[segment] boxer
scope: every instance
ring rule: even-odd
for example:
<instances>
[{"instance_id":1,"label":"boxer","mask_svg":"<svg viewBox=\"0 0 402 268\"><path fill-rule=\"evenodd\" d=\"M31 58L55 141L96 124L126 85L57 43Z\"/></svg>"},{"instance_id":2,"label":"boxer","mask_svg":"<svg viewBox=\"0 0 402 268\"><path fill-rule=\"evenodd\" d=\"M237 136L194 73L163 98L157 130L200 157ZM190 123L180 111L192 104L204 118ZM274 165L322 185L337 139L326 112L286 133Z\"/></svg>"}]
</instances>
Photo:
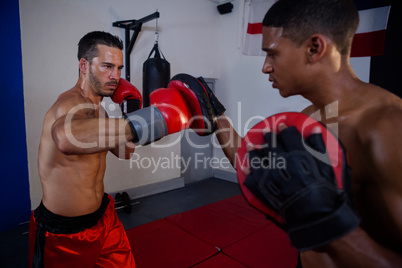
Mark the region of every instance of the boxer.
<instances>
[{"instance_id":1,"label":"boxer","mask_svg":"<svg viewBox=\"0 0 402 268\"><path fill-rule=\"evenodd\" d=\"M42 201L31 215L29 241L29 267L135 267L135 263L125 231L116 213L112 197L104 192L103 182L106 166L106 155L109 151L120 158L129 159L136 148L133 143L144 145L188 127L188 121L192 116L185 101L177 89L157 89L150 96L152 106L142 109L142 96L133 84L120 78L123 65L123 43L119 38L106 32L94 31L83 36L78 44L79 77L74 87L60 95L56 101L45 115L39 149L38 167L43 193ZM123 108L124 118L109 118L100 104L104 97L111 97L118 104L126 103Z\"/></svg>"},{"instance_id":2,"label":"boxer","mask_svg":"<svg viewBox=\"0 0 402 268\"><path fill-rule=\"evenodd\" d=\"M402 267L402 215L399 210L402 205L402 186L400 179L402 172L402 124L402 102L400 98L382 88L359 80L349 63L352 40L359 22L358 12L353 0L279 0L267 12L263 21L262 50L267 52L262 71L268 75L273 88L278 89L281 96L286 97L300 95L310 101L311 105L300 112L328 126L344 146L351 169L349 184L345 179L345 186L351 190L342 206L332 206L334 200L343 200L332 192L333 199L326 199L322 202L313 203L318 209L345 208L350 212L342 216L350 223L333 233L324 232L327 237L313 241L292 237L291 226L301 231L304 227L297 220L303 220L307 224L312 224L321 217L307 207L301 209L307 214L295 217L288 211L294 211L294 207L284 207L280 204L288 204L288 198L294 197L303 204L293 190L302 181L317 181L317 177L306 173L317 174L323 168L316 160L308 160L305 172L301 172L302 166L296 165L301 153L306 156L307 152L300 152L295 148L286 149L286 145L293 142L287 138L296 136L295 130L286 131L287 127L279 127L279 134L283 142L280 151L286 155L286 163L293 163L282 173L297 178L286 183L278 180L278 174L262 167L242 170L243 165L237 162L238 150L242 143L242 139L231 125L224 114L217 119L217 137L225 154L240 175L239 184L246 193L247 200L275 222L287 231L292 242L300 251L300 267ZM251 161L266 159L275 152L259 146L270 142L264 140L261 133L260 143L255 150L250 149ZM274 192L279 194L285 191L289 194L273 200ZM324 172L327 183L334 177ZM328 216L337 210L328 209L324 214ZM330 188L342 190L339 185L333 184ZM304 194L312 193L309 189L301 189ZM356 205L353 210L348 204L347 200ZM265 187L272 184L277 185L271 189ZM360 223L354 226L358 218ZM313 219L304 218L310 215ZM303 143L310 143L304 139Z\"/></svg>"}]
</instances>

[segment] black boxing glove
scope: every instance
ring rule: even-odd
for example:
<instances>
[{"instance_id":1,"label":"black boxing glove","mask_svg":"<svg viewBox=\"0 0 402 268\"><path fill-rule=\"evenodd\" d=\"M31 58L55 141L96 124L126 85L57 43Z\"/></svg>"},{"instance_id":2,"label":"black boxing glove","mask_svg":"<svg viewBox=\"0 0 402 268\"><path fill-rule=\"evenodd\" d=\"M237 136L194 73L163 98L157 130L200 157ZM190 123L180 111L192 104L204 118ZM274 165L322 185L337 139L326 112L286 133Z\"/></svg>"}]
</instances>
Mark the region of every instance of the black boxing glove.
<instances>
[{"instance_id":1,"label":"black boxing glove","mask_svg":"<svg viewBox=\"0 0 402 268\"><path fill-rule=\"evenodd\" d=\"M329 243L345 235L357 227L360 221L354 210L350 179L350 171L348 166L346 152L336 136L331 133L325 126L305 114L293 112L285 112L268 117L257 124L244 136L237 152L236 163L239 185L243 195L250 205L264 214L281 228L286 231L293 245L301 251L312 249ZM281 124L290 126L277 134Z\"/></svg>"},{"instance_id":2,"label":"black boxing glove","mask_svg":"<svg viewBox=\"0 0 402 268\"><path fill-rule=\"evenodd\" d=\"M351 205L351 201L343 188L344 183L349 180L350 173L346 163L346 154L342 146L341 159L343 167L342 174L343 183L339 185L327 154L327 149L321 134L311 134L305 141L296 127L289 127L276 134L276 144L273 144L273 133L269 132L264 135L265 145L263 149L256 149L249 152L249 157L251 173L246 177L244 184L254 195L283 219L279 226L286 231L293 245L300 251L312 249L329 243L345 235L357 227L360 221ZM320 159L312 155L311 149L320 153ZM272 166L272 156L276 161L276 166Z\"/></svg>"}]
</instances>

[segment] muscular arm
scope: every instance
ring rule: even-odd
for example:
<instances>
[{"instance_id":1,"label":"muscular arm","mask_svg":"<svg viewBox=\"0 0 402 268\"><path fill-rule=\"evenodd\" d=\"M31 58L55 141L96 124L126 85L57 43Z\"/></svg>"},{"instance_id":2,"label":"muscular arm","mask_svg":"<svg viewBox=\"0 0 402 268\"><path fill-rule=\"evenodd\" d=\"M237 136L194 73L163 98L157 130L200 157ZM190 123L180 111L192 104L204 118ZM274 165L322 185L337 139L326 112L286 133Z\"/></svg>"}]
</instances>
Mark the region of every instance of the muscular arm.
<instances>
[{"instance_id":1,"label":"muscular arm","mask_svg":"<svg viewBox=\"0 0 402 268\"><path fill-rule=\"evenodd\" d=\"M362 218L362 225L347 235L327 246L325 250L340 267L402 267L402 185L401 181L402 167L402 144L401 140L402 130L400 123L402 113L391 108L381 112L376 116L372 116L361 126L359 135L361 142L361 157L367 170L365 180L358 198L364 198L359 210Z\"/></svg>"},{"instance_id":2,"label":"muscular arm","mask_svg":"<svg viewBox=\"0 0 402 268\"><path fill-rule=\"evenodd\" d=\"M52 126L52 136L55 143L59 150L66 154L89 154L102 152L110 150L125 144L134 138L131 129L128 124L124 119L109 119L100 111L96 109L92 102L88 101L83 101L78 97L72 96L60 101L55 109L55 115L56 119Z\"/></svg>"},{"instance_id":3,"label":"muscular arm","mask_svg":"<svg viewBox=\"0 0 402 268\"><path fill-rule=\"evenodd\" d=\"M126 143L121 145L110 150L110 152L114 154L117 157L121 159L130 159L132 156L135 150L135 144L132 142L128 142ZM104 112L106 118L109 118L105 110Z\"/></svg>"},{"instance_id":4,"label":"muscular arm","mask_svg":"<svg viewBox=\"0 0 402 268\"><path fill-rule=\"evenodd\" d=\"M395 251L379 244L373 239L361 227L360 226L347 235L323 247L323 250L328 253L330 257L337 266L338 267L352 268L357 267L402 267L402 260L400 255Z\"/></svg>"},{"instance_id":5,"label":"muscular arm","mask_svg":"<svg viewBox=\"0 0 402 268\"><path fill-rule=\"evenodd\" d=\"M132 156L135 150L135 146L133 142L128 142L118 147L111 149L110 152L111 152L117 157L121 159L131 159Z\"/></svg>"},{"instance_id":6,"label":"muscular arm","mask_svg":"<svg viewBox=\"0 0 402 268\"><path fill-rule=\"evenodd\" d=\"M236 158L237 150L240 145L241 141L241 137L238 134L234 129L228 119L223 115L222 115L218 117L218 130L216 131L216 135L225 155L229 160L233 167L236 168Z\"/></svg>"}]
</instances>

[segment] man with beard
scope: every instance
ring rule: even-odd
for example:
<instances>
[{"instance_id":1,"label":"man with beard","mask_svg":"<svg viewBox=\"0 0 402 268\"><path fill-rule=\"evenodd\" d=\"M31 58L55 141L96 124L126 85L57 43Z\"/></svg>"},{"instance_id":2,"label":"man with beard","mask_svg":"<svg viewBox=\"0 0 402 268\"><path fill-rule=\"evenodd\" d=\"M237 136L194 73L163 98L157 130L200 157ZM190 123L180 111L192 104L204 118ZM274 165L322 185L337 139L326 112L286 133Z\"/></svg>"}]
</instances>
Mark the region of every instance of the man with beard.
<instances>
[{"instance_id":1,"label":"man with beard","mask_svg":"<svg viewBox=\"0 0 402 268\"><path fill-rule=\"evenodd\" d=\"M124 86L118 84L123 66L123 42L117 37L105 32L96 31L86 34L78 43L79 78L74 87L60 95L54 104L45 115L39 149L38 167L43 193L42 201L31 217L30 230L30 248L29 255L30 267L72 267L135 267L133 255L123 226L116 214L112 197L104 193L103 179L106 166L106 155L108 151L123 159L129 159L134 151L134 145L131 141L135 138L134 133L126 120L109 118L101 104L103 97L112 97L115 91L129 91L131 98L141 99L141 95L134 86L126 81Z\"/></svg>"}]
</instances>

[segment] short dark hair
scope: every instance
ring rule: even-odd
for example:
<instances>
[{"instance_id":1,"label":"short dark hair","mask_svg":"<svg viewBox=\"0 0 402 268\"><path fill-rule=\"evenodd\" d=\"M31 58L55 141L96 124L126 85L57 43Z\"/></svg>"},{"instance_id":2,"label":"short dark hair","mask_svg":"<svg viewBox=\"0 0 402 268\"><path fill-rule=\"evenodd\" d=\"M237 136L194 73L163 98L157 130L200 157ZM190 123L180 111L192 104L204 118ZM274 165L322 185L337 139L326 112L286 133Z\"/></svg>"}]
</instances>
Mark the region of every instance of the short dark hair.
<instances>
[{"instance_id":1,"label":"short dark hair","mask_svg":"<svg viewBox=\"0 0 402 268\"><path fill-rule=\"evenodd\" d=\"M92 63L92 59L98 56L98 50L97 45L107 45L105 46L120 48L118 49L123 50L123 42L119 37L103 31L94 31L88 33L81 38L78 44L78 60L84 58L90 63Z\"/></svg>"},{"instance_id":2,"label":"short dark hair","mask_svg":"<svg viewBox=\"0 0 402 268\"><path fill-rule=\"evenodd\" d=\"M299 45L312 35L318 33L325 35L332 39L340 53L344 55L349 54L353 38L359 23L358 12L353 0L278 0L269 10L266 14L263 21L263 26L283 28L283 36L290 39Z\"/></svg>"}]
</instances>

